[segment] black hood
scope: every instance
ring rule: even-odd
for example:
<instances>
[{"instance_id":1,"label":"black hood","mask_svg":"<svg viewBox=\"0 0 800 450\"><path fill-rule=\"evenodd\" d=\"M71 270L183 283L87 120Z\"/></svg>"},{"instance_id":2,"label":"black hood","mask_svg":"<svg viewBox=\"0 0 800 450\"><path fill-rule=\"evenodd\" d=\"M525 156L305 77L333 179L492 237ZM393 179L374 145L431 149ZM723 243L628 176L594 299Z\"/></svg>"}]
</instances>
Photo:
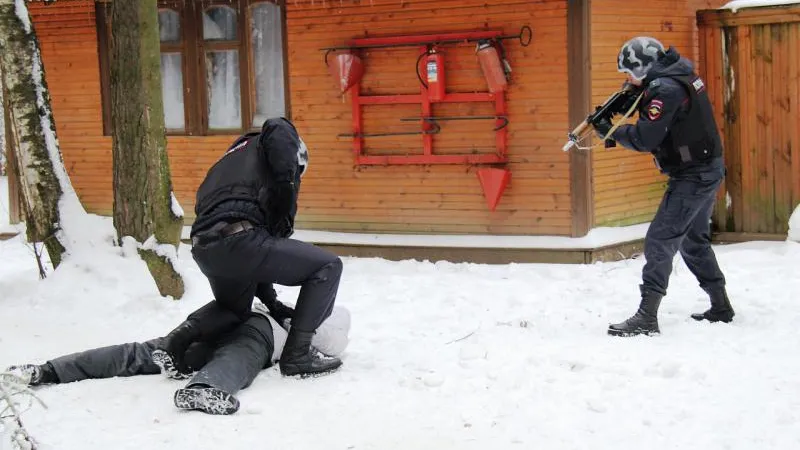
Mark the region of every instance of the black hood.
<instances>
[{"instance_id":1,"label":"black hood","mask_svg":"<svg viewBox=\"0 0 800 450\"><path fill-rule=\"evenodd\" d=\"M674 47L669 47L665 55L657 60L649 71L644 80L645 85L656 78L678 76L691 75L694 71L694 67L691 61L682 57Z\"/></svg>"}]
</instances>

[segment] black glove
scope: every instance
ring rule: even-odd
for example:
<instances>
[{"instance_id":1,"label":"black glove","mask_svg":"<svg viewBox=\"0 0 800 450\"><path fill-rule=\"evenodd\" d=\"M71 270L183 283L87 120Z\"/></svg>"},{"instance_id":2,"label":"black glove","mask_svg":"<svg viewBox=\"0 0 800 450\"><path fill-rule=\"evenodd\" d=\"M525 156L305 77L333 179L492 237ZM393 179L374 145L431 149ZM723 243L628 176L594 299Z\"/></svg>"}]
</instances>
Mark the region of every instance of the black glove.
<instances>
[{"instance_id":1,"label":"black glove","mask_svg":"<svg viewBox=\"0 0 800 450\"><path fill-rule=\"evenodd\" d=\"M598 137L602 138L606 137L613 126L608 118L600 118L592 122L592 124L597 133Z\"/></svg>"},{"instance_id":2,"label":"black glove","mask_svg":"<svg viewBox=\"0 0 800 450\"><path fill-rule=\"evenodd\" d=\"M278 322L283 325L284 320L293 318L294 309L284 304L277 299L277 294L272 284L270 283L259 283L256 292L256 296L267 308L271 316Z\"/></svg>"},{"instance_id":3,"label":"black glove","mask_svg":"<svg viewBox=\"0 0 800 450\"><path fill-rule=\"evenodd\" d=\"M277 322L283 326L285 326L285 321L293 319L294 309L277 300L273 304L269 306L270 314Z\"/></svg>"}]
</instances>

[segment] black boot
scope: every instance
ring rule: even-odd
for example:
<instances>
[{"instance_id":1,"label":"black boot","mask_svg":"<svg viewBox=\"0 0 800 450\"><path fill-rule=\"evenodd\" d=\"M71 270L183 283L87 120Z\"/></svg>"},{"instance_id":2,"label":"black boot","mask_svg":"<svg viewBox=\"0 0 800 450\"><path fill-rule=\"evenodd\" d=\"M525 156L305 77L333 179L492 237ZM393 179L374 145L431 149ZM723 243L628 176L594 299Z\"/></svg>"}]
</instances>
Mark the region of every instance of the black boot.
<instances>
[{"instance_id":1,"label":"black boot","mask_svg":"<svg viewBox=\"0 0 800 450\"><path fill-rule=\"evenodd\" d=\"M24 364L16 366L11 366L6 369L6 372L10 373L18 378L23 382L29 386L36 386L48 384L58 384L60 381L52 365L49 362L41 365L29 364Z\"/></svg>"},{"instance_id":2,"label":"black boot","mask_svg":"<svg viewBox=\"0 0 800 450\"><path fill-rule=\"evenodd\" d=\"M200 334L197 328L192 321L186 320L167 335L151 356L155 364L161 368L162 373L173 379L184 379L191 376L191 371L185 363L184 356L190 344L196 340Z\"/></svg>"},{"instance_id":3,"label":"black boot","mask_svg":"<svg viewBox=\"0 0 800 450\"><path fill-rule=\"evenodd\" d=\"M176 391L174 397L174 403L177 408L187 410L195 410L214 415L229 415L238 411L240 404L237 398L222 390L202 384L196 384Z\"/></svg>"},{"instance_id":4,"label":"black boot","mask_svg":"<svg viewBox=\"0 0 800 450\"><path fill-rule=\"evenodd\" d=\"M692 318L698 321L706 320L710 322L721 322L728 323L732 321L735 314L728 297L725 288L723 287L719 288L707 289L711 303L711 308L703 313L690 314Z\"/></svg>"},{"instance_id":5,"label":"black boot","mask_svg":"<svg viewBox=\"0 0 800 450\"><path fill-rule=\"evenodd\" d=\"M616 324L611 324L608 329L608 334L614 336L633 336L642 334L646 335L659 334L660 332L657 319L657 313L663 296L655 292L647 290L642 286L640 286L641 296L642 297L639 308L633 316L623 322Z\"/></svg>"},{"instance_id":6,"label":"black boot","mask_svg":"<svg viewBox=\"0 0 800 450\"><path fill-rule=\"evenodd\" d=\"M314 376L326 374L337 370L342 364L341 360L337 358L323 356L315 349L311 348L311 342L314 332L300 331L293 327L290 331L281 356L279 364L281 373L285 376L290 376L299 375L302 377Z\"/></svg>"}]
</instances>

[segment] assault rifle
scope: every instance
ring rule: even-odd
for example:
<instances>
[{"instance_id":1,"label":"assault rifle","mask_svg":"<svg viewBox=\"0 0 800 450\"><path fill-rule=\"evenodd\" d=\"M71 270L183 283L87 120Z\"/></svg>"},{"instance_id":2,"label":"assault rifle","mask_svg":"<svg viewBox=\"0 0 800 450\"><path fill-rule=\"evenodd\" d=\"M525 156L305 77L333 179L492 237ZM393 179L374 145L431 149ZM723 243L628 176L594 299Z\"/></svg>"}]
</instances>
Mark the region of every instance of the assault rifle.
<instances>
[{"instance_id":1,"label":"assault rifle","mask_svg":"<svg viewBox=\"0 0 800 450\"><path fill-rule=\"evenodd\" d=\"M592 131L589 129L604 120L611 122L613 116L619 114L624 114L624 116L618 123L625 121L635 109L641 96L641 90L632 85L625 83L622 89L609 96L604 103L596 107L594 112L588 115L586 119L576 127L568 135L568 141L562 148L563 151L568 151L573 147L578 146L578 143L588 135L587 131ZM606 148L615 146L614 141L606 140L605 143ZM618 125L614 125L612 131L616 129ZM577 147L582 149L586 149L591 147Z\"/></svg>"}]
</instances>

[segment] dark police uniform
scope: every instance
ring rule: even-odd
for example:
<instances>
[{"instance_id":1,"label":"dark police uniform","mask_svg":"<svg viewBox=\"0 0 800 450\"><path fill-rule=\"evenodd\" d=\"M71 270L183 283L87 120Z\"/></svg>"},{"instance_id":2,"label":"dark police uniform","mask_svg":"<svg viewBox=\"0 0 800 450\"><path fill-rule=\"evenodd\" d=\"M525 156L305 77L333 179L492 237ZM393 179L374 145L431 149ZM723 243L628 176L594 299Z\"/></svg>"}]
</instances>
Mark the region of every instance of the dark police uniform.
<instances>
[{"instance_id":1,"label":"dark police uniform","mask_svg":"<svg viewBox=\"0 0 800 450\"><path fill-rule=\"evenodd\" d=\"M718 189L725 175L725 169L722 157L722 145L710 102L702 79L695 74L690 62L680 57L674 49L670 49L662 60L647 74L645 91L639 106L639 118L635 125L623 125L614 132L612 138L625 147L639 151L652 153L660 170L669 177L668 186L646 236L645 245L646 264L644 268L642 289L662 295L666 294L674 256L678 250L704 290L724 289L725 280L711 247L710 220Z\"/></svg>"},{"instance_id":2,"label":"dark police uniform","mask_svg":"<svg viewBox=\"0 0 800 450\"><path fill-rule=\"evenodd\" d=\"M334 304L342 271L342 262L336 255L313 245L288 238L293 232L301 176L308 165L307 151L294 126L284 118L266 120L261 133L250 133L239 138L210 170L198 190L195 209L196 219L191 230L193 258L208 279L218 305L233 312L243 321L248 316L254 295L258 294L261 299L272 311L276 301L271 288L272 283L290 286L302 286L291 321L296 329L312 332L329 316ZM198 329L205 330L203 325L215 327L210 314L199 318Z\"/></svg>"}]
</instances>

